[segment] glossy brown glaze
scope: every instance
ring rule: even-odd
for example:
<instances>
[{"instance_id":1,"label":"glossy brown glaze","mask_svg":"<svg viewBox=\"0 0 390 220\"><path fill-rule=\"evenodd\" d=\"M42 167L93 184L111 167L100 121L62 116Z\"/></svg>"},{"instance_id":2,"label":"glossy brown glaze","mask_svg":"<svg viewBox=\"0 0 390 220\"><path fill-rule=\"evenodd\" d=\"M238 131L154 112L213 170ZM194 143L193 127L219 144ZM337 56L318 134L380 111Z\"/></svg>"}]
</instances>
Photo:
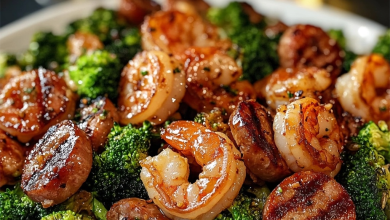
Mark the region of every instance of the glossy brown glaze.
<instances>
[{"instance_id":1,"label":"glossy brown glaze","mask_svg":"<svg viewBox=\"0 0 390 220\"><path fill-rule=\"evenodd\" d=\"M23 190L33 201L42 203L43 207L49 207L62 202L75 193L87 179L92 166L92 149L90 141L84 131L80 129L70 120L65 120L58 124L51 127L43 137L34 147L26 159L26 163L23 169L21 186Z\"/></svg>"},{"instance_id":2,"label":"glossy brown glaze","mask_svg":"<svg viewBox=\"0 0 390 220\"><path fill-rule=\"evenodd\" d=\"M340 128L340 132L342 136L342 141L345 147L346 143L351 140L351 137L357 136L360 129L364 124L365 120L360 117L356 117L349 113L344 110L341 105L338 99L337 100L337 95L334 89L334 84L327 89L320 94L321 98L320 103L324 103L322 104L328 103L332 104L332 109L336 119Z\"/></svg>"},{"instance_id":3,"label":"glossy brown glaze","mask_svg":"<svg viewBox=\"0 0 390 220\"><path fill-rule=\"evenodd\" d=\"M22 147L19 143L7 136L4 132L0 130L0 186L13 184L17 181L17 177L21 176L24 163L25 156L27 148Z\"/></svg>"},{"instance_id":4,"label":"glossy brown glaze","mask_svg":"<svg viewBox=\"0 0 390 220\"><path fill-rule=\"evenodd\" d=\"M276 110L280 104L288 104L295 99L300 99L306 97L314 98L318 100L321 95L321 92L329 88L332 82L330 78L330 75L326 70L315 67L308 67L306 68L279 68L270 75L254 84L254 87L258 97L265 99L268 106L269 107Z\"/></svg>"},{"instance_id":5,"label":"glossy brown glaze","mask_svg":"<svg viewBox=\"0 0 390 220\"><path fill-rule=\"evenodd\" d=\"M163 6L163 10L175 10L190 14L198 14L205 18L207 17L207 12L210 7L208 3L203 0L167 0Z\"/></svg>"},{"instance_id":6,"label":"glossy brown glaze","mask_svg":"<svg viewBox=\"0 0 390 220\"><path fill-rule=\"evenodd\" d=\"M285 31L280 40L278 51L281 67L304 67L313 66L324 69L331 73L332 78L336 78L340 73L343 60L340 48L336 41L330 38L327 33L322 30L321 28L310 25L304 25L300 24L300 25L291 26Z\"/></svg>"},{"instance_id":7,"label":"glossy brown glaze","mask_svg":"<svg viewBox=\"0 0 390 220\"><path fill-rule=\"evenodd\" d=\"M49 127L63 120L68 119L73 117L75 106L75 96L67 87L65 81L53 72L41 68L27 72L13 78L6 84L0 95L0 128L13 136L15 136L22 142L27 142L34 137L43 135Z\"/></svg>"},{"instance_id":8,"label":"glossy brown glaze","mask_svg":"<svg viewBox=\"0 0 390 220\"><path fill-rule=\"evenodd\" d=\"M146 16L150 14L160 10L160 6L152 0L121 0L120 3L118 13L127 20L130 24L140 25L143 21Z\"/></svg>"},{"instance_id":9,"label":"glossy brown glaze","mask_svg":"<svg viewBox=\"0 0 390 220\"><path fill-rule=\"evenodd\" d=\"M310 171L306 171L302 172L296 173L282 181L271 193L268 198L263 213L263 220L288 220L292 219L297 220L317 219L326 220L352 220L356 219L355 207L350 197L344 188L332 178L324 174Z\"/></svg>"},{"instance_id":10,"label":"glossy brown glaze","mask_svg":"<svg viewBox=\"0 0 390 220\"><path fill-rule=\"evenodd\" d=\"M186 81L187 89L183 101L191 107L199 112L209 112L216 107L225 110L229 116L237 106L238 103L242 101L255 98L256 95L253 86L247 81L238 81L238 79L242 74L242 70L233 59L217 47L194 47L186 50L182 57L182 59L185 64Z\"/></svg>"},{"instance_id":11,"label":"glossy brown glaze","mask_svg":"<svg viewBox=\"0 0 390 220\"><path fill-rule=\"evenodd\" d=\"M164 216L158 207L154 204L141 199L135 198L126 198L128 199L123 199L119 201L112 205L106 216L108 220L124 220L122 219L131 220L168 220L168 218Z\"/></svg>"},{"instance_id":12,"label":"glossy brown glaze","mask_svg":"<svg viewBox=\"0 0 390 220\"><path fill-rule=\"evenodd\" d=\"M287 165L281 156L277 148L273 139L274 135L272 124L272 119L266 108L261 105L254 100L247 100L239 103L237 108L230 116L229 124L234 138L241 151L247 170L254 181L262 180L272 182L279 180L291 173Z\"/></svg>"},{"instance_id":13,"label":"glossy brown glaze","mask_svg":"<svg viewBox=\"0 0 390 220\"><path fill-rule=\"evenodd\" d=\"M101 97L93 101L91 105L85 107L80 110L81 119L79 125L80 128L83 129L91 141L92 147L95 152L99 152L107 141L107 137L111 130L115 122L119 121L117 110L113 104L109 99L105 97Z\"/></svg>"},{"instance_id":14,"label":"glossy brown glaze","mask_svg":"<svg viewBox=\"0 0 390 220\"><path fill-rule=\"evenodd\" d=\"M220 42L220 38L216 27L207 23L198 15L185 13L173 10L174 11L159 11L148 17L145 20L141 27L142 39L142 45L144 50L160 50L173 55L178 59L186 49L192 46L199 47L205 47L214 46Z\"/></svg>"}]
</instances>

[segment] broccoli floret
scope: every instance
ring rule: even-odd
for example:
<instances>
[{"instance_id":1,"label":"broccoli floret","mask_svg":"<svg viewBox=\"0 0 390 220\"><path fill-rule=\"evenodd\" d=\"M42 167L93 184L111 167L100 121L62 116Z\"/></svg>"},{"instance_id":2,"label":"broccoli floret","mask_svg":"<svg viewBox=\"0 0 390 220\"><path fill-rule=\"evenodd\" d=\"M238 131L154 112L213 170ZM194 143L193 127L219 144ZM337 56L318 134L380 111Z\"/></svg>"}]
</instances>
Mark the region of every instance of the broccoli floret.
<instances>
[{"instance_id":1,"label":"broccoli floret","mask_svg":"<svg viewBox=\"0 0 390 220\"><path fill-rule=\"evenodd\" d=\"M346 48L346 39L342 30L334 29L332 29L328 31L329 36L333 39L336 40L339 45L342 49L344 53L344 59L342 67L342 73L346 73L350 71L351 66L354 61L358 56L357 54Z\"/></svg>"},{"instance_id":2,"label":"broccoli floret","mask_svg":"<svg viewBox=\"0 0 390 220\"><path fill-rule=\"evenodd\" d=\"M69 68L69 74L71 79L76 83L77 87L77 92L81 97L95 98L99 96L103 96L107 94L110 99L114 101L117 96L118 92L118 84L121 72L121 66L116 56L108 52L103 50L104 51L96 51L91 54L82 55L76 62L77 63Z\"/></svg>"},{"instance_id":3,"label":"broccoli floret","mask_svg":"<svg viewBox=\"0 0 390 220\"><path fill-rule=\"evenodd\" d=\"M357 219L387 219L386 214L388 211L389 205L389 201L385 202L390 190L390 174L384 158L381 154L384 152L389 153L383 148L390 148L390 142L388 138L389 132L386 125L385 127L382 122L378 128L373 122L368 122L361 130L356 138L354 138L354 144L358 146L358 152L345 152L342 158L344 163L340 172L336 178L344 187L348 192L355 205L356 209Z\"/></svg>"},{"instance_id":4,"label":"broccoli floret","mask_svg":"<svg viewBox=\"0 0 390 220\"><path fill-rule=\"evenodd\" d=\"M380 36L377 43L374 47L373 51L371 52L376 53L383 55L383 57L390 61L390 29L386 31L384 35Z\"/></svg>"},{"instance_id":5,"label":"broccoli floret","mask_svg":"<svg viewBox=\"0 0 390 220\"><path fill-rule=\"evenodd\" d=\"M368 123L364 125L364 126L359 133L357 140L359 143L367 145L368 147L372 147L381 155L385 158L385 162L386 164L390 163L390 133L387 126L386 122L382 121L379 121L377 126L373 121L372 123L372 121Z\"/></svg>"},{"instance_id":6,"label":"broccoli floret","mask_svg":"<svg viewBox=\"0 0 390 220\"><path fill-rule=\"evenodd\" d=\"M152 127L150 123L144 122L143 126L137 129L131 125L120 127L119 125L115 124L108 136L108 141L103 152L103 153L95 155L92 169L89 177L85 185L86 189L92 189L107 208L109 207L114 203L124 198L135 197L146 199L149 198L140 177L141 168L139 161L147 157L151 142L151 131Z\"/></svg>"},{"instance_id":7,"label":"broccoli floret","mask_svg":"<svg viewBox=\"0 0 390 220\"><path fill-rule=\"evenodd\" d=\"M233 203L229 208L218 215L215 219L222 220L258 220L262 219L262 214L265 203L267 198L271 191L265 186L261 187L248 187L244 186L241 190L239 194L235 199Z\"/></svg>"},{"instance_id":8,"label":"broccoli floret","mask_svg":"<svg viewBox=\"0 0 390 220\"><path fill-rule=\"evenodd\" d=\"M37 32L33 37L28 49L18 60L18 65L23 69L30 70L30 69L42 67L53 70L58 71L62 70L63 65L68 62L68 52L66 44L67 39L67 35L55 35L51 32Z\"/></svg>"},{"instance_id":9,"label":"broccoli floret","mask_svg":"<svg viewBox=\"0 0 390 220\"><path fill-rule=\"evenodd\" d=\"M344 49L345 47L346 49L346 39L342 30L338 29L332 29L328 31L328 35L333 39L336 40L336 41L340 47Z\"/></svg>"},{"instance_id":10,"label":"broccoli floret","mask_svg":"<svg viewBox=\"0 0 390 220\"><path fill-rule=\"evenodd\" d=\"M90 193L85 191L80 191L61 204L45 209L40 204L33 201L24 193L18 183L13 190L8 189L4 192L0 192L0 215L2 220L13 220L17 219L24 220L52 219L64 219L62 218L52 218L54 217L61 216L56 213L61 213L68 210L75 213L85 216L81 219L92 219L105 220L107 211L105 207ZM47 218L47 216L51 216L51 218Z\"/></svg>"},{"instance_id":11,"label":"broccoli floret","mask_svg":"<svg viewBox=\"0 0 390 220\"><path fill-rule=\"evenodd\" d=\"M110 44L105 47L105 49L111 53L115 54L118 58L122 65L124 65L135 56L135 54L141 51L141 36L138 28L129 28L124 30L123 30L121 35L122 35L120 39L117 39Z\"/></svg>"},{"instance_id":12,"label":"broccoli floret","mask_svg":"<svg viewBox=\"0 0 390 220\"><path fill-rule=\"evenodd\" d=\"M232 56L237 59L238 63L242 65L243 71L242 79L251 81L252 82L259 80L272 73L279 65L278 55L276 50L281 34L269 38L265 33L265 22L261 22L258 24L252 24L249 19L249 17L244 11L240 3L236 2L232 2L226 8L211 8L208 12L208 18L210 22L220 27L236 46L232 48L231 53Z\"/></svg>"},{"instance_id":13,"label":"broccoli floret","mask_svg":"<svg viewBox=\"0 0 390 220\"><path fill-rule=\"evenodd\" d=\"M65 210L67 211L61 211L55 212L43 217L41 220L93 220L93 218L89 216L81 215L69 210Z\"/></svg>"},{"instance_id":14,"label":"broccoli floret","mask_svg":"<svg viewBox=\"0 0 390 220\"><path fill-rule=\"evenodd\" d=\"M106 218L107 210L101 202L96 199L96 196L92 193L82 190L72 196L64 202L54 207L53 208L53 212L64 211L68 210L78 214L80 214L86 217L87 217L87 219L93 216L97 219L100 220L105 220Z\"/></svg>"},{"instance_id":15,"label":"broccoli floret","mask_svg":"<svg viewBox=\"0 0 390 220\"><path fill-rule=\"evenodd\" d=\"M24 220L22 219L29 220L41 219L41 217L46 215L51 212L47 209L44 209L40 204L35 202L30 199L25 195L20 187L20 185L16 185L13 190L8 189L4 192L0 193L0 215L1 219L6 220L15 220L17 219Z\"/></svg>"},{"instance_id":16,"label":"broccoli floret","mask_svg":"<svg viewBox=\"0 0 390 220\"><path fill-rule=\"evenodd\" d=\"M113 42L114 40L119 38L120 33L126 26L126 20L122 19L117 16L117 12L113 10L101 8L97 8L89 17L77 20L69 25L67 30L68 34L72 34L78 31L91 33L97 35L99 38L105 45Z\"/></svg>"},{"instance_id":17,"label":"broccoli floret","mask_svg":"<svg viewBox=\"0 0 390 220\"><path fill-rule=\"evenodd\" d=\"M242 8L241 3L237 2L232 2L224 8L215 8L213 7L209 9L207 13L207 17L210 21L211 22L219 27L223 28L224 31L229 35L242 27L250 26L251 24L249 17ZM230 16L225 16L228 15Z\"/></svg>"},{"instance_id":18,"label":"broccoli floret","mask_svg":"<svg viewBox=\"0 0 390 220\"><path fill-rule=\"evenodd\" d=\"M197 114L194 119L194 122L200 123L201 124L209 129L213 131L218 132L226 133L229 129L229 127L227 123L228 118L226 118L227 115L226 110L222 109L213 109L211 112L207 113L202 112Z\"/></svg>"},{"instance_id":19,"label":"broccoli floret","mask_svg":"<svg viewBox=\"0 0 390 220\"><path fill-rule=\"evenodd\" d=\"M6 71L9 67L13 66L18 65L18 62L16 56L11 54L5 54L1 53L0 56L0 78L6 77L5 76Z\"/></svg>"}]
</instances>

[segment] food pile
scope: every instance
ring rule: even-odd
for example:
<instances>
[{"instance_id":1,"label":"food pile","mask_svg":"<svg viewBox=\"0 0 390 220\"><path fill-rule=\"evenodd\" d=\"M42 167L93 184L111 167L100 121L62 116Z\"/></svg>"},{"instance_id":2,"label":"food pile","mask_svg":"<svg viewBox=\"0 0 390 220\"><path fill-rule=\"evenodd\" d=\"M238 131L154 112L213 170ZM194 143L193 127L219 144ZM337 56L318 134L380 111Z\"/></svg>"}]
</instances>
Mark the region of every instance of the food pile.
<instances>
[{"instance_id":1,"label":"food pile","mask_svg":"<svg viewBox=\"0 0 390 220\"><path fill-rule=\"evenodd\" d=\"M222 8L215 8L200 0L168 0L161 6L149 0L122 0L118 11L98 8L90 16L71 22L62 36L47 32L35 33L27 51L21 54L2 54L0 61L0 218L6 220L24 219L65 220L93 219L104 220L141 219L222 219L226 220L323 219L390 219L390 78L390 30L381 36L371 54L356 54L346 47L346 40L341 30L325 30L309 24L286 25L280 21L264 17L246 3L233 2Z\"/></svg>"}]
</instances>

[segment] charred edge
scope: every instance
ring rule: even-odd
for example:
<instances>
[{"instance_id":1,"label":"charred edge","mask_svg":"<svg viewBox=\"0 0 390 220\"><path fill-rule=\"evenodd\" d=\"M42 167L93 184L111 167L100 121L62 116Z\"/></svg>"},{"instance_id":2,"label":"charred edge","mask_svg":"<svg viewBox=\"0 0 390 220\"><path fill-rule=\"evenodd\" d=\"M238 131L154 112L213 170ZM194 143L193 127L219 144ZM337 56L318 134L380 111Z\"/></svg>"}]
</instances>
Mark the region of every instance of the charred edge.
<instances>
[{"instance_id":1,"label":"charred edge","mask_svg":"<svg viewBox=\"0 0 390 220\"><path fill-rule=\"evenodd\" d=\"M44 162L44 166L39 170L34 172L31 177L28 181L25 187L26 191L34 190L34 188L38 188L43 181L38 181L42 178L48 178L49 181L54 179L58 177L58 173L65 165L66 167L66 162L69 156L73 150L77 139L78 139L74 131L69 131L70 135L65 141L61 142L55 150L54 154L53 154ZM54 166L58 168L58 171L54 174L52 174Z\"/></svg>"},{"instance_id":2,"label":"charred edge","mask_svg":"<svg viewBox=\"0 0 390 220\"><path fill-rule=\"evenodd\" d=\"M246 106L245 107L249 109L251 119L248 119L252 122L246 122L247 128L248 131L255 140L255 144L264 152L270 160L273 165L274 163L274 166L278 166L278 159L275 155L273 150L277 148L276 147L274 143L269 143L264 136L267 135L262 132L264 129L259 118L260 117L267 117L267 121L269 121L268 115L266 110L259 104L255 102L244 102L241 104ZM258 112L261 112L262 115L259 115Z\"/></svg>"},{"instance_id":3,"label":"charred edge","mask_svg":"<svg viewBox=\"0 0 390 220\"><path fill-rule=\"evenodd\" d=\"M326 208L326 209L321 210L316 216L312 216L309 220L324 219L337 219L351 215L354 215L355 211L355 208L353 203L348 194L343 190L342 194L337 195L339 196L331 202L330 202Z\"/></svg>"},{"instance_id":4,"label":"charred edge","mask_svg":"<svg viewBox=\"0 0 390 220\"><path fill-rule=\"evenodd\" d=\"M290 182L299 182L300 184L299 188L294 189L295 193L293 197L289 200L279 203L272 207L269 207L269 212L267 213L268 219L280 219L290 212L295 210L299 207L305 208L313 203L309 202L316 194L320 190L322 189L325 183L330 182L331 178L324 174L318 173L304 174L306 173L298 173L291 177ZM302 182L301 179L307 175L311 175L311 178L306 182ZM282 182L280 185L282 187L290 187Z\"/></svg>"}]
</instances>

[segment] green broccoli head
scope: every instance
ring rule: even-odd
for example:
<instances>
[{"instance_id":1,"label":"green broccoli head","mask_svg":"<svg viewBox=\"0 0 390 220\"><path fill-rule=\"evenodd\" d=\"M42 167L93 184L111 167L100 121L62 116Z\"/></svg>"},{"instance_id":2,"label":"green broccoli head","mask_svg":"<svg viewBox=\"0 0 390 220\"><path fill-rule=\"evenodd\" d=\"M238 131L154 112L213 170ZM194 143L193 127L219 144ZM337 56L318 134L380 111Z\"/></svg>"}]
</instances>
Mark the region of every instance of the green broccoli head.
<instances>
[{"instance_id":1,"label":"green broccoli head","mask_svg":"<svg viewBox=\"0 0 390 220\"><path fill-rule=\"evenodd\" d=\"M262 214L265 203L267 198L271 191L265 186L261 187L248 187L244 186L241 190L239 194L235 199L233 203L229 208L218 215L216 219L221 220L258 220L262 219Z\"/></svg>"},{"instance_id":2,"label":"green broccoli head","mask_svg":"<svg viewBox=\"0 0 390 220\"><path fill-rule=\"evenodd\" d=\"M223 29L228 35L234 32L236 32L236 30L242 28L240 27L250 26L251 24L249 17L242 8L241 3L237 2L232 2L223 8L219 8L213 7L208 10L207 15L208 20L212 23ZM225 16L228 15L230 16Z\"/></svg>"},{"instance_id":3,"label":"green broccoli head","mask_svg":"<svg viewBox=\"0 0 390 220\"><path fill-rule=\"evenodd\" d=\"M44 216L51 212L47 211L49 210L43 208L40 204L35 202L30 199L25 195L20 187L20 185L16 185L13 190L8 189L4 192L0 193L0 213L1 219L6 220L27 219L32 220L39 219Z\"/></svg>"},{"instance_id":4,"label":"green broccoli head","mask_svg":"<svg viewBox=\"0 0 390 220\"><path fill-rule=\"evenodd\" d=\"M91 33L97 35L101 41L105 44L111 43L113 40L118 39L121 31L127 26L125 20L118 17L116 11L108 9L102 8L98 8L88 17L81 19L75 21L69 25L67 30L68 34L72 34L78 31Z\"/></svg>"},{"instance_id":5,"label":"green broccoli head","mask_svg":"<svg viewBox=\"0 0 390 220\"><path fill-rule=\"evenodd\" d=\"M81 215L69 210L65 210L67 211L62 211L54 212L41 218L41 220L93 220L93 218L89 216Z\"/></svg>"},{"instance_id":6,"label":"green broccoli head","mask_svg":"<svg viewBox=\"0 0 390 220\"><path fill-rule=\"evenodd\" d=\"M56 206L54 206L52 212L64 211L68 210L78 214L80 214L84 216L88 219L92 217L92 216L96 217L93 219L104 220L106 219L107 210L101 202L97 200L95 195L92 193L82 190L79 191L64 202Z\"/></svg>"},{"instance_id":7,"label":"green broccoli head","mask_svg":"<svg viewBox=\"0 0 390 220\"><path fill-rule=\"evenodd\" d=\"M328 31L328 35L333 39L336 40L336 41L341 48L345 49L346 47L346 39L344 35L344 32L340 29L332 29Z\"/></svg>"},{"instance_id":8,"label":"green broccoli head","mask_svg":"<svg viewBox=\"0 0 390 220\"><path fill-rule=\"evenodd\" d=\"M377 126L374 122L371 121L363 126L358 135L357 140L359 143L364 144L370 147L372 146L377 152L385 158L385 163L390 163L390 133L387 126L386 122L382 121L379 121Z\"/></svg>"},{"instance_id":9,"label":"green broccoli head","mask_svg":"<svg viewBox=\"0 0 390 220\"><path fill-rule=\"evenodd\" d=\"M109 207L114 203L124 198L135 197L147 199L148 197L146 190L140 178L141 167L139 161L147 157L149 148L151 144L151 131L152 127L150 123L144 122L143 126L137 129L131 125L120 127L119 125L115 124L108 137L108 141L103 152L104 153L94 155L94 161L91 173L86 183L86 187L92 189L102 201L105 206Z\"/></svg>"},{"instance_id":10,"label":"green broccoli head","mask_svg":"<svg viewBox=\"0 0 390 220\"><path fill-rule=\"evenodd\" d=\"M380 135L383 135L384 131L380 130L373 122L368 122L361 130L356 138L354 138L355 145L358 145L359 149L357 152L345 152L342 157L344 163L341 170L336 178L344 187L348 192L355 205L356 209L357 219L387 219L386 212L388 212L389 202L386 201L390 191L390 176L388 168L385 164L385 159L380 153L381 146L386 145ZM390 143L390 142L387 142L387 147Z\"/></svg>"},{"instance_id":11,"label":"green broccoli head","mask_svg":"<svg viewBox=\"0 0 390 220\"><path fill-rule=\"evenodd\" d=\"M66 44L67 36L63 35L55 35L51 32L37 32L33 37L29 45L28 49L22 56L18 58L18 65L23 69L28 70L41 67L57 71L61 71L65 63L67 63L68 57L68 52Z\"/></svg>"},{"instance_id":12,"label":"green broccoli head","mask_svg":"<svg viewBox=\"0 0 390 220\"><path fill-rule=\"evenodd\" d=\"M135 56L135 54L141 51L142 50L141 45L141 37L140 32L138 28L130 28L123 30L120 39L117 39L110 44L106 45L105 49L111 53L115 54L118 58L121 64L124 65Z\"/></svg>"},{"instance_id":13,"label":"green broccoli head","mask_svg":"<svg viewBox=\"0 0 390 220\"><path fill-rule=\"evenodd\" d=\"M249 19L249 17L245 12L241 4L237 2L233 2L224 8L210 8L208 12L208 18L210 22L220 27L227 36L234 44L229 54L236 59L238 63L242 65L243 73L242 79L254 82L261 79L270 74L279 66L279 62L277 52L276 50L281 34L269 38L265 33L265 23L264 21L257 24L252 24Z\"/></svg>"},{"instance_id":14,"label":"green broccoli head","mask_svg":"<svg viewBox=\"0 0 390 220\"><path fill-rule=\"evenodd\" d=\"M380 36L377 43L374 47L373 51L371 52L376 53L383 55L386 59L390 61L390 29L386 31L384 35Z\"/></svg>"},{"instance_id":15,"label":"green broccoli head","mask_svg":"<svg viewBox=\"0 0 390 220\"><path fill-rule=\"evenodd\" d=\"M11 54L1 53L0 54L0 78L3 78L5 75L6 69L9 67L16 65L18 65L18 62L16 56Z\"/></svg>"},{"instance_id":16,"label":"green broccoli head","mask_svg":"<svg viewBox=\"0 0 390 220\"><path fill-rule=\"evenodd\" d=\"M118 92L118 82L120 77L121 71L121 66L118 60L115 55L103 50L104 51L96 51L91 54L82 55L77 61L75 65L69 68L69 75L72 80L76 83L77 87L77 92L81 97L95 98L106 95L112 100L116 99Z\"/></svg>"},{"instance_id":17,"label":"green broccoli head","mask_svg":"<svg viewBox=\"0 0 390 220\"><path fill-rule=\"evenodd\" d=\"M0 192L0 215L2 220L14 220L18 219L23 220L54 219L67 219L65 216L60 218L61 214L69 209L69 213L74 213L69 217L75 217L82 215L84 219L92 219L105 220L107 211L105 207L92 195L94 194L84 191L79 191L64 202L55 206L46 209L42 207L40 203L37 203L28 198L28 197L17 184L13 190L8 189L4 192ZM79 219L78 217L73 219Z\"/></svg>"}]
</instances>

